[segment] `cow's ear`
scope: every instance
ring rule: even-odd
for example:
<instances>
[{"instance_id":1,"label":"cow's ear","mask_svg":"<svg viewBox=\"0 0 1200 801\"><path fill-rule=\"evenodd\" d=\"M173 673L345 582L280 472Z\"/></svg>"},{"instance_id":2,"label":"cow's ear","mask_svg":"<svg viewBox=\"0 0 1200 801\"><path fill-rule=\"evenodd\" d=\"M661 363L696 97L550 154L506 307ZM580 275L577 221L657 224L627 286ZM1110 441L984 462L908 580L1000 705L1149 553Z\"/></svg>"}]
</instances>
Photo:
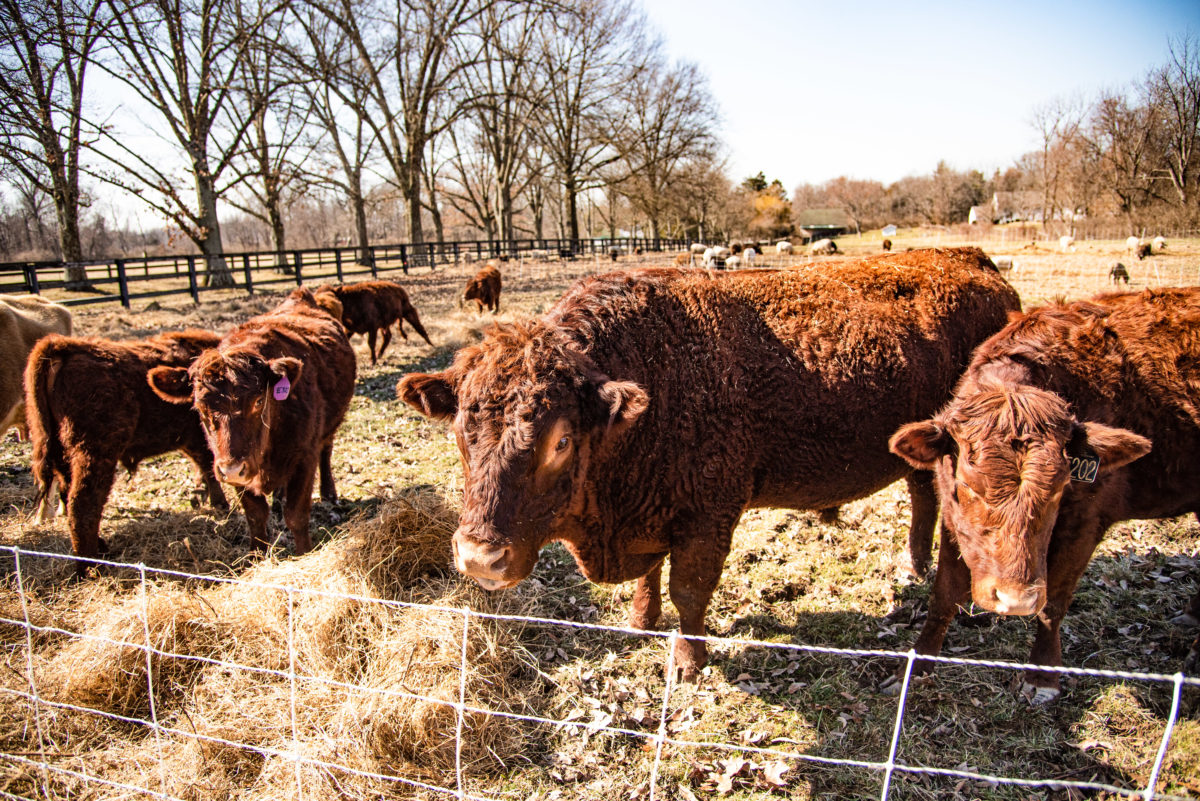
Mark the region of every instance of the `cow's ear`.
<instances>
[{"instance_id":1,"label":"cow's ear","mask_svg":"<svg viewBox=\"0 0 1200 801\"><path fill-rule=\"evenodd\" d=\"M634 382L605 380L597 385L597 391L601 400L608 408L609 416L607 429L609 433L618 433L633 423L649 406L649 395Z\"/></svg>"},{"instance_id":2,"label":"cow's ear","mask_svg":"<svg viewBox=\"0 0 1200 801\"><path fill-rule=\"evenodd\" d=\"M942 426L932 420L927 420L903 425L889 440L889 448L891 452L901 457L915 468L929 470L935 469L942 455L949 453L951 448L951 438Z\"/></svg>"},{"instance_id":3,"label":"cow's ear","mask_svg":"<svg viewBox=\"0 0 1200 801\"><path fill-rule=\"evenodd\" d=\"M148 382L154 393L167 402L177 404L192 403L193 390L191 380L187 368L181 367L158 366L151 369L147 376Z\"/></svg>"},{"instance_id":4,"label":"cow's ear","mask_svg":"<svg viewBox=\"0 0 1200 801\"><path fill-rule=\"evenodd\" d=\"M1099 473L1103 474L1120 468L1140 458L1150 452L1152 444L1149 439L1126 429L1116 428L1093 422L1086 422L1076 426L1067 450L1069 455L1081 455L1089 451L1100 458Z\"/></svg>"},{"instance_id":5,"label":"cow's ear","mask_svg":"<svg viewBox=\"0 0 1200 801\"><path fill-rule=\"evenodd\" d=\"M457 413L458 404L454 388L444 373L432 374L415 373L404 376L398 384L396 390L397 397L425 415L437 419L450 419Z\"/></svg>"},{"instance_id":6,"label":"cow's ear","mask_svg":"<svg viewBox=\"0 0 1200 801\"><path fill-rule=\"evenodd\" d=\"M282 378L287 378L290 385L295 385L302 372L303 365L302 361L293 357L281 357L270 361L266 363L271 373Z\"/></svg>"}]
</instances>

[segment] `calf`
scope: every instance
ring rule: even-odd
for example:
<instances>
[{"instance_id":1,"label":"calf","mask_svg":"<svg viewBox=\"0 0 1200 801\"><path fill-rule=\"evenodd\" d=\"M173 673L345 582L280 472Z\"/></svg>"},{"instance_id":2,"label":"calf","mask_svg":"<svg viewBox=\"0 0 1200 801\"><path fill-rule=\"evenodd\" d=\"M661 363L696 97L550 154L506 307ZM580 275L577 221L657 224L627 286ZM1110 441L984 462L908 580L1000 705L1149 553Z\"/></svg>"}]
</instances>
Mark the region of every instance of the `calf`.
<instances>
[{"instance_id":1,"label":"calf","mask_svg":"<svg viewBox=\"0 0 1200 801\"><path fill-rule=\"evenodd\" d=\"M71 335L73 318L67 308L36 295L22 296L0 295L0 436L12 426L17 426L19 437L28 434L24 418L24 377L29 354L38 341L49 334Z\"/></svg>"},{"instance_id":2,"label":"calf","mask_svg":"<svg viewBox=\"0 0 1200 801\"><path fill-rule=\"evenodd\" d=\"M319 303L324 296L334 295L341 304L340 319L348 334L366 334L372 363L376 363L391 342L391 327L394 323L399 334L407 341L407 335L404 330L403 321L408 321L413 328L428 344L433 345L403 287L393 282L381 280L339 286L325 285L315 290L314 295ZM377 332L382 332L382 341L377 354L375 349Z\"/></svg>"},{"instance_id":3,"label":"calf","mask_svg":"<svg viewBox=\"0 0 1200 801\"><path fill-rule=\"evenodd\" d=\"M332 440L346 413L354 388L356 360L342 325L320 306L310 291L300 287L278 308L249 320L225 336L216 348L205 353L189 368L160 366L149 373L150 386L165 400L181 405L194 404L215 459L218 478L239 488L253 548L267 547L268 493L284 490L284 520L293 536L296 554L310 551L309 518L315 474L319 467L321 499L337 500L331 465Z\"/></svg>"},{"instance_id":4,"label":"calf","mask_svg":"<svg viewBox=\"0 0 1200 801\"><path fill-rule=\"evenodd\" d=\"M1109 272L1109 276L1113 284L1118 284L1123 280L1127 286L1130 281L1130 276L1126 266L1119 262L1114 262L1110 268Z\"/></svg>"},{"instance_id":5,"label":"calf","mask_svg":"<svg viewBox=\"0 0 1200 801\"><path fill-rule=\"evenodd\" d=\"M140 460L178 449L194 462L210 502L220 510L229 507L213 473L213 457L206 444L195 410L164 402L147 385L147 374L156 368L185 370L202 352L217 345L219 336L201 330L166 333L141 341L121 342L50 335L39 342L30 355L25 377L27 414L32 448L32 471L38 490L39 520L46 521L54 510L53 485L59 481L66 506L73 552L80 557L95 558L105 549L99 534L101 514L112 487L118 463L133 473ZM81 561L75 566L81 576L86 572L87 564Z\"/></svg>"},{"instance_id":6,"label":"calf","mask_svg":"<svg viewBox=\"0 0 1200 801\"><path fill-rule=\"evenodd\" d=\"M1077 584L1102 536L1113 523L1132 518L1164 518L1200 511L1200 288L1101 295L1093 300L1045 306L1016 319L978 349L951 402L932 419L900 427L890 448L917 468L936 469L945 532L927 620L915 646L918 653L937 655L958 604L969 598L984 609L1007 615L1037 615L1037 632L1029 662L1053 667L1062 664L1059 628ZM1035 704L1051 700L1059 693L1057 673L1033 670L1026 675L1025 693ZM1199 595L1188 611L1200 617Z\"/></svg>"},{"instance_id":7,"label":"calf","mask_svg":"<svg viewBox=\"0 0 1200 801\"><path fill-rule=\"evenodd\" d=\"M1017 296L979 249L925 251L794 271L759 271L721 274L671 269L619 272L579 281L542 319L492 328L482 343L462 350L444 373L406 375L397 395L426 415L452 421L465 471L463 514L453 539L456 566L489 590L513 586L531 573L542 545L564 540L588 579L610 583L638 579L630 622L641 629L655 626L660 616L660 569L671 558L669 591L684 635L703 636L704 616L741 513L754 505L828 510L907 476L914 503L910 545L916 563L927 561L937 507L930 473L916 472L887 451L887 439L897 422L918 419L947 399L974 346L1004 325L1006 312L1020 308ZM685 679L694 679L706 660L705 643L683 639L677 642L676 657Z\"/></svg>"},{"instance_id":8,"label":"calf","mask_svg":"<svg viewBox=\"0 0 1200 801\"><path fill-rule=\"evenodd\" d=\"M467 282L461 302L473 300L477 303L477 310L481 312L486 307L494 314L498 312L502 281L500 272L494 262L489 262L472 278Z\"/></svg>"}]
</instances>

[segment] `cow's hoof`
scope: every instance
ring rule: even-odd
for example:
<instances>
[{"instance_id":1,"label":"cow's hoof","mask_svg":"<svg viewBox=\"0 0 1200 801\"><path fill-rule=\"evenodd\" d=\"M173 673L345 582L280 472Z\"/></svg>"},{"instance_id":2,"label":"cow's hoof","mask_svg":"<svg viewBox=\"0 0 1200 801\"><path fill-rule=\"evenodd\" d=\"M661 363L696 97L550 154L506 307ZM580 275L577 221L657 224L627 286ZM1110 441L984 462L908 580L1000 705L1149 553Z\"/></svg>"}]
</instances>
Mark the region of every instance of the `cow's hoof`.
<instances>
[{"instance_id":1,"label":"cow's hoof","mask_svg":"<svg viewBox=\"0 0 1200 801\"><path fill-rule=\"evenodd\" d=\"M1020 695L1027 700L1031 706L1041 706L1050 703L1059 697L1061 691L1057 688L1051 687L1038 687L1026 681L1021 684Z\"/></svg>"},{"instance_id":2,"label":"cow's hoof","mask_svg":"<svg viewBox=\"0 0 1200 801\"><path fill-rule=\"evenodd\" d=\"M914 562L909 554L904 554L897 559L896 569L897 579L903 583L910 583L924 580L928 572L928 562L926 561L918 564Z\"/></svg>"},{"instance_id":3,"label":"cow's hoof","mask_svg":"<svg viewBox=\"0 0 1200 801\"><path fill-rule=\"evenodd\" d=\"M1200 627L1200 619L1197 618L1189 612L1185 612L1172 618L1170 621L1174 625L1186 627Z\"/></svg>"}]
</instances>

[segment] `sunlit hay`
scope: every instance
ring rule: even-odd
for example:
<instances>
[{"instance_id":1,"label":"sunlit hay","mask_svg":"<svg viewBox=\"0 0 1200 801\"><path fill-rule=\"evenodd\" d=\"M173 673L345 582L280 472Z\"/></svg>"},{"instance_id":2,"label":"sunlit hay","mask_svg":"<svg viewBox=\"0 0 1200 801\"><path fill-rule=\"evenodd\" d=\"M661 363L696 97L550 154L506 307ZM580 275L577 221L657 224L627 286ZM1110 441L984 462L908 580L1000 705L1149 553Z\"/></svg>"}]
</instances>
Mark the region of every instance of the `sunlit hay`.
<instances>
[{"instance_id":1,"label":"sunlit hay","mask_svg":"<svg viewBox=\"0 0 1200 801\"><path fill-rule=\"evenodd\" d=\"M518 592L489 596L448 569L449 542L456 520L434 490L413 490L387 502L378 518L350 523L347 535L306 556L279 561L269 556L234 582L190 587L148 583L144 627L141 591L125 587L123 600L113 601L121 582L98 594L74 622L85 635L38 656L38 681L52 700L148 720L150 683L162 729L156 737L149 726L114 725L92 715L92 733L80 732L87 715L64 717L71 739L91 741L91 751L130 767L107 770L104 776L154 788L162 775L170 794L188 798L276 798L294 795L295 763L290 754L387 776L405 776L444 785L454 782L460 684L468 707L533 715L530 658L519 641L520 626L472 617L465 631L466 671L463 675L464 609L521 614L531 602ZM528 727L507 718L469 712L463 717L462 764L471 774L485 774L513 764L527 748ZM301 766L305 794L318 785L335 795L357 798L412 791L401 785L310 765ZM213 661L151 655L151 678L146 677L145 627L155 650ZM145 777L145 763L162 755L163 771ZM409 606L412 599L441 608Z\"/></svg>"}]
</instances>

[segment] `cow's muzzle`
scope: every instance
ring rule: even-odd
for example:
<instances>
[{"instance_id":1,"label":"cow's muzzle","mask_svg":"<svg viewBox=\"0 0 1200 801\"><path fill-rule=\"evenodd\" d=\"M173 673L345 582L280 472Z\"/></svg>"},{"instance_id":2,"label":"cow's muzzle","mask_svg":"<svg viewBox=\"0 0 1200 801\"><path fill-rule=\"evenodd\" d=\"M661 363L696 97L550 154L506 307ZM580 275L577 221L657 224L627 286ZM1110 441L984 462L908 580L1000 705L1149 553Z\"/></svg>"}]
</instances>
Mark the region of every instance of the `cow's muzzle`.
<instances>
[{"instance_id":1,"label":"cow's muzzle","mask_svg":"<svg viewBox=\"0 0 1200 801\"><path fill-rule=\"evenodd\" d=\"M1037 614L1045 606L1047 599L1045 583L1035 583L1013 582L993 577L983 577L973 582L973 599L976 604L991 612L1002 615L1025 616Z\"/></svg>"},{"instance_id":2,"label":"cow's muzzle","mask_svg":"<svg viewBox=\"0 0 1200 801\"><path fill-rule=\"evenodd\" d=\"M249 484L252 479L251 469L245 460L226 460L217 462L216 469L219 478L226 483L237 486L243 486Z\"/></svg>"},{"instance_id":3,"label":"cow's muzzle","mask_svg":"<svg viewBox=\"0 0 1200 801\"><path fill-rule=\"evenodd\" d=\"M460 531L455 533L452 542L456 567L460 572L473 578L485 589L494 590L515 586L521 579L510 579L507 574L513 563L511 546L501 546L480 541L464 535Z\"/></svg>"}]
</instances>

